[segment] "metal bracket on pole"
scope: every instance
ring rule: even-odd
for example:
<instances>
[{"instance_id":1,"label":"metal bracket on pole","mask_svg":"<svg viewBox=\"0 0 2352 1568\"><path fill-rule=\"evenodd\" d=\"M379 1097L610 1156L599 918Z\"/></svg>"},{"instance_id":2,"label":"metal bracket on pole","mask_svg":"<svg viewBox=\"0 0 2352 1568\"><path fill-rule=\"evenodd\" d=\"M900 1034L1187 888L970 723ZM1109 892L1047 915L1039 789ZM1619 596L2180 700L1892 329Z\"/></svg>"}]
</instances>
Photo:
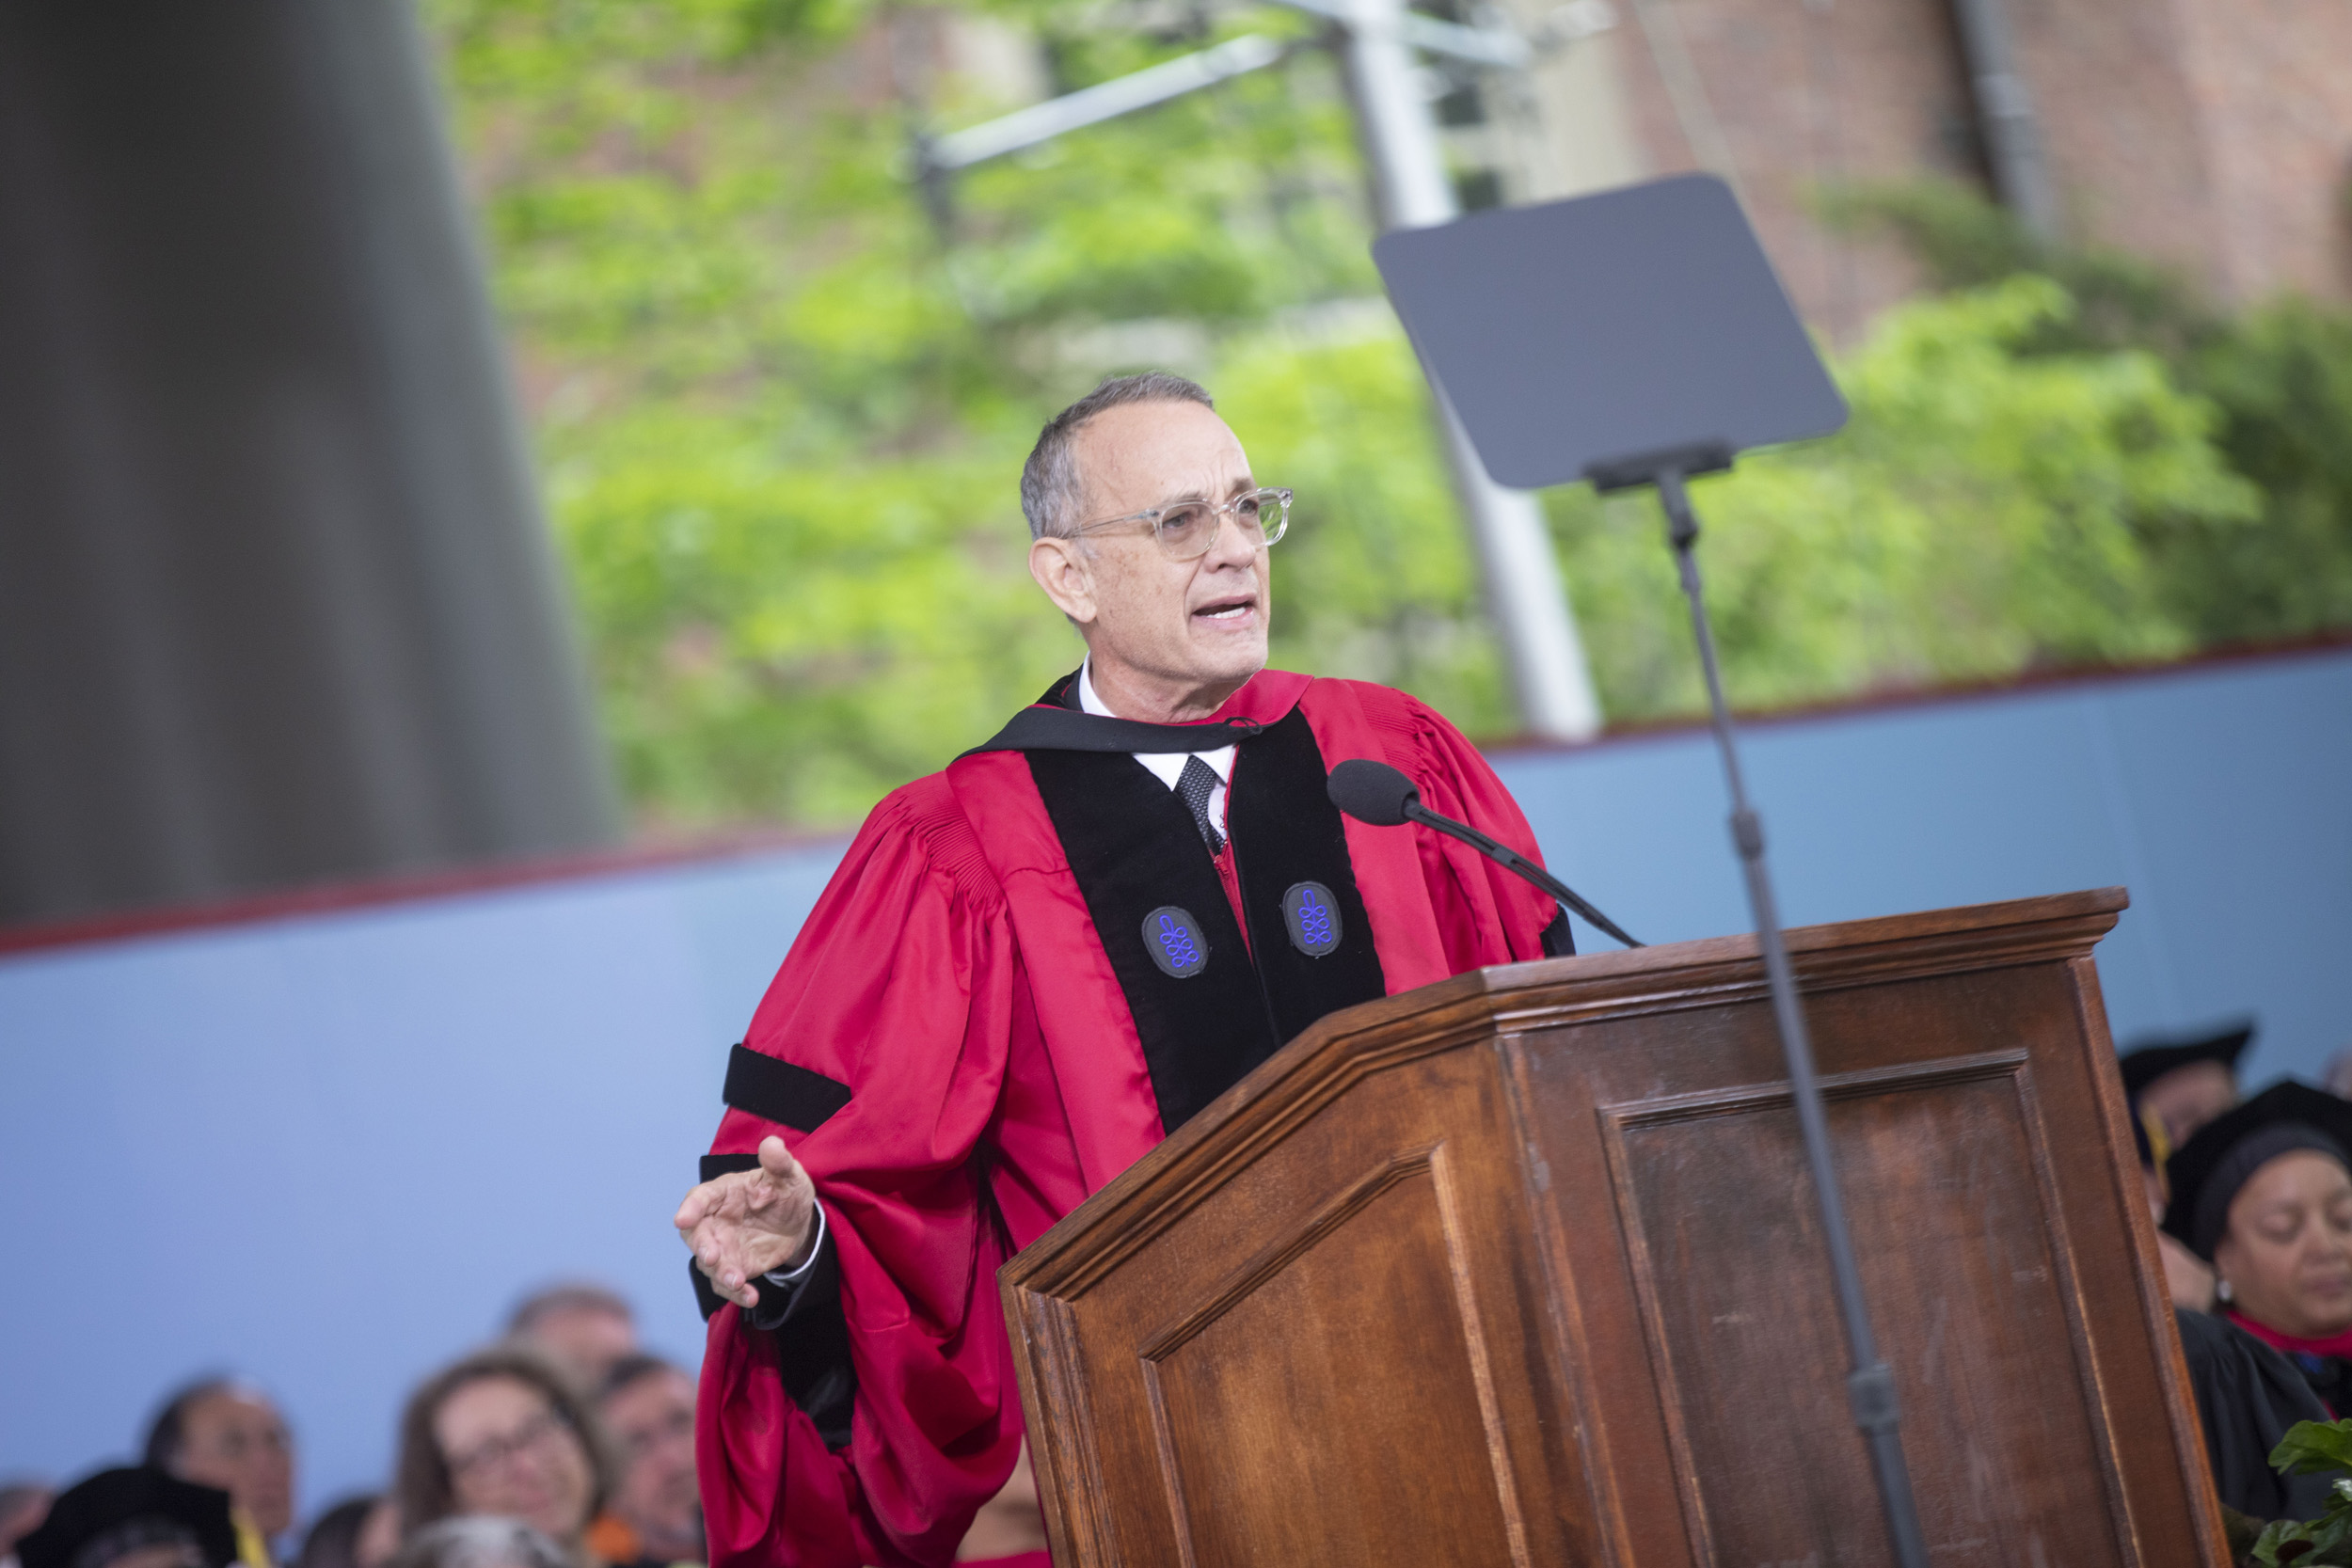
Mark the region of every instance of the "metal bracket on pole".
<instances>
[{"instance_id":1,"label":"metal bracket on pole","mask_svg":"<svg viewBox=\"0 0 2352 1568\"><path fill-rule=\"evenodd\" d=\"M1493 69L1522 70L1534 62L1535 46L1517 33L1496 28L1466 26L1401 8L1395 16L1374 18L1369 25L1385 29L1393 40L1426 52ZM1345 0L1272 0L1276 4L1355 29L1368 24L1356 8Z\"/></svg>"},{"instance_id":2,"label":"metal bracket on pole","mask_svg":"<svg viewBox=\"0 0 2352 1568\"><path fill-rule=\"evenodd\" d=\"M1254 33L1054 99L963 130L930 138L917 156L929 167L950 171L1038 145L1064 134L1146 108L1279 62L1287 52L1285 44Z\"/></svg>"}]
</instances>

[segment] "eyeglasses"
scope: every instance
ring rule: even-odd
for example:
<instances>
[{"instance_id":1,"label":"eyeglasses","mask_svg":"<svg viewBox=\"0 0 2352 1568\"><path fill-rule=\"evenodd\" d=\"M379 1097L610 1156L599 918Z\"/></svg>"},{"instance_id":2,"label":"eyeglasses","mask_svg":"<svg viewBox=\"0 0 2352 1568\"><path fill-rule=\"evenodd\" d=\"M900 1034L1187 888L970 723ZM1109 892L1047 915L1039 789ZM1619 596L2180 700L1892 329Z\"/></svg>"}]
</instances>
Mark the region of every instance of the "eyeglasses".
<instances>
[{"instance_id":1,"label":"eyeglasses","mask_svg":"<svg viewBox=\"0 0 2352 1568\"><path fill-rule=\"evenodd\" d=\"M1289 488L1252 489L1220 506L1202 501L1183 501L1080 526L1072 532L1075 536L1136 521L1149 522L1162 552L1172 561L1191 561L1208 553L1220 533L1223 517L1231 514L1251 546L1271 546L1283 536L1294 492Z\"/></svg>"},{"instance_id":2,"label":"eyeglasses","mask_svg":"<svg viewBox=\"0 0 2352 1568\"><path fill-rule=\"evenodd\" d=\"M608 1429L626 1458L631 1462L664 1443L691 1439L695 1415L690 1406L661 1413L651 1420L630 1427L612 1422Z\"/></svg>"},{"instance_id":3,"label":"eyeglasses","mask_svg":"<svg viewBox=\"0 0 2352 1568\"><path fill-rule=\"evenodd\" d=\"M544 1409L508 1435L485 1439L460 1455L451 1456L447 1465L453 1477L466 1477L489 1471L516 1456L541 1447L559 1431L568 1430L568 1425L557 1412Z\"/></svg>"}]
</instances>

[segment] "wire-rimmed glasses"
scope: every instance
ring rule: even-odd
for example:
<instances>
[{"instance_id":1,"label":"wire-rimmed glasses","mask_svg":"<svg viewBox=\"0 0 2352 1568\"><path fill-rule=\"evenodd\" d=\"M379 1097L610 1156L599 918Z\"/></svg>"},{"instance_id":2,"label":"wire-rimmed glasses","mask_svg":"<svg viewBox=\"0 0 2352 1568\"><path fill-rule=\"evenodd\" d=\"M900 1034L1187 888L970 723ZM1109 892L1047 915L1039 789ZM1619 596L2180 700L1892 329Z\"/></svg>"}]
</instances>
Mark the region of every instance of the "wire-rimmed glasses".
<instances>
[{"instance_id":1,"label":"wire-rimmed glasses","mask_svg":"<svg viewBox=\"0 0 2352 1568\"><path fill-rule=\"evenodd\" d=\"M1271 546L1283 536L1294 493L1290 488L1269 487L1248 491L1219 506L1203 500L1186 500L1082 525L1072 531L1076 536L1135 521L1148 521L1163 553L1173 561L1192 561L1207 553L1221 531L1223 518L1230 514L1252 545Z\"/></svg>"}]
</instances>

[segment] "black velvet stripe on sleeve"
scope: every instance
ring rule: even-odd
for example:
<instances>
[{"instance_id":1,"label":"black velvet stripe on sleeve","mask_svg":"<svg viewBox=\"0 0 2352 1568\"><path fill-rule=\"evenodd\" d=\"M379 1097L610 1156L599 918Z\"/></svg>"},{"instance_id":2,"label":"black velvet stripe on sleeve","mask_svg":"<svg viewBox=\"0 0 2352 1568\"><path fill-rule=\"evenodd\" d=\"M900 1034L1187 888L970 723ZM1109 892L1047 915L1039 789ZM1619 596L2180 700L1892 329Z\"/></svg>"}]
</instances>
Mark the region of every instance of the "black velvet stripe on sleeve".
<instances>
[{"instance_id":1,"label":"black velvet stripe on sleeve","mask_svg":"<svg viewBox=\"0 0 2352 1568\"><path fill-rule=\"evenodd\" d=\"M856 1384L840 1290L837 1250L829 1228L806 1275L789 1291L762 1279L757 1286L763 1301L745 1315L751 1330L771 1334L777 1352L780 1375L787 1395L811 1419L830 1449L838 1449L849 1444Z\"/></svg>"},{"instance_id":2,"label":"black velvet stripe on sleeve","mask_svg":"<svg viewBox=\"0 0 2352 1568\"><path fill-rule=\"evenodd\" d=\"M1576 952L1573 931L1565 910L1560 908L1540 936L1541 949L1547 957L1575 956Z\"/></svg>"},{"instance_id":3,"label":"black velvet stripe on sleeve","mask_svg":"<svg viewBox=\"0 0 2352 1568\"><path fill-rule=\"evenodd\" d=\"M753 1154L706 1154L700 1160L699 1181L707 1182L722 1175L756 1168L758 1159ZM688 1259L688 1272L702 1317L707 1323L725 1303L713 1288L691 1255Z\"/></svg>"},{"instance_id":4,"label":"black velvet stripe on sleeve","mask_svg":"<svg viewBox=\"0 0 2352 1568\"><path fill-rule=\"evenodd\" d=\"M1028 765L1135 1021L1164 1129L1171 1132L1272 1053L1277 1043L1268 1006L1215 866L1186 809L1174 792L1130 755L1036 750L1027 753ZM1170 905L1188 913L1207 943L1206 966L1179 976L1154 964L1143 936L1147 916ZM1053 985L1053 954L1026 952L1033 984Z\"/></svg>"},{"instance_id":5,"label":"black velvet stripe on sleeve","mask_svg":"<svg viewBox=\"0 0 2352 1568\"><path fill-rule=\"evenodd\" d=\"M726 1105L803 1132L812 1132L848 1104L852 1097L849 1085L823 1074L752 1050L739 1042L731 1050L723 1096Z\"/></svg>"},{"instance_id":6,"label":"black velvet stripe on sleeve","mask_svg":"<svg viewBox=\"0 0 2352 1568\"><path fill-rule=\"evenodd\" d=\"M838 1449L849 1444L856 1384L840 1290L837 1253L830 1228L809 1271L790 1289L758 1281L761 1303L744 1313L745 1331L770 1334L777 1348L780 1377L788 1395L812 1420L830 1449ZM724 1174L756 1168L755 1154L703 1155L699 1178L706 1182ZM688 1271L705 1322L725 1304L690 1256Z\"/></svg>"},{"instance_id":7,"label":"black velvet stripe on sleeve","mask_svg":"<svg viewBox=\"0 0 2352 1568\"><path fill-rule=\"evenodd\" d=\"M1385 995L1386 987L1364 903L1353 874L1342 816L1327 795L1327 768L1306 716L1295 708L1237 752L1226 815L1256 958L1279 1039L1286 1043L1328 1013ZM1306 882L1327 889L1338 916L1338 945L1311 955L1295 942L1282 906L1287 892Z\"/></svg>"}]
</instances>

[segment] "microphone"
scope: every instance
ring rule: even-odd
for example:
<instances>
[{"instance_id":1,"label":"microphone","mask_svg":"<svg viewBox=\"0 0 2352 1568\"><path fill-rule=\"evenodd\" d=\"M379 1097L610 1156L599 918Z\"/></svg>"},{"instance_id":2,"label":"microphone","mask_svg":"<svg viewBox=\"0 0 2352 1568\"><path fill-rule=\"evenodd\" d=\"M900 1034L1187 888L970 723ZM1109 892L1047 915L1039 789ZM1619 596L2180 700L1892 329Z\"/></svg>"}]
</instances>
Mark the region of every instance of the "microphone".
<instances>
[{"instance_id":1,"label":"microphone","mask_svg":"<svg viewBox=\"0 0 2352 1568\"><path fill-rule=\"evenodd\" d=\"M1326 791L1332 803L1346 815L1372 826L1391 827L1414 821L1461 841L1536 886L1629 949L1644 946L1546 869L1479 831L1423 807L1413 782L1400 770L1375 760L1359 758L1343 761L1330 771Z\"/></svg>"}]
</instances>

